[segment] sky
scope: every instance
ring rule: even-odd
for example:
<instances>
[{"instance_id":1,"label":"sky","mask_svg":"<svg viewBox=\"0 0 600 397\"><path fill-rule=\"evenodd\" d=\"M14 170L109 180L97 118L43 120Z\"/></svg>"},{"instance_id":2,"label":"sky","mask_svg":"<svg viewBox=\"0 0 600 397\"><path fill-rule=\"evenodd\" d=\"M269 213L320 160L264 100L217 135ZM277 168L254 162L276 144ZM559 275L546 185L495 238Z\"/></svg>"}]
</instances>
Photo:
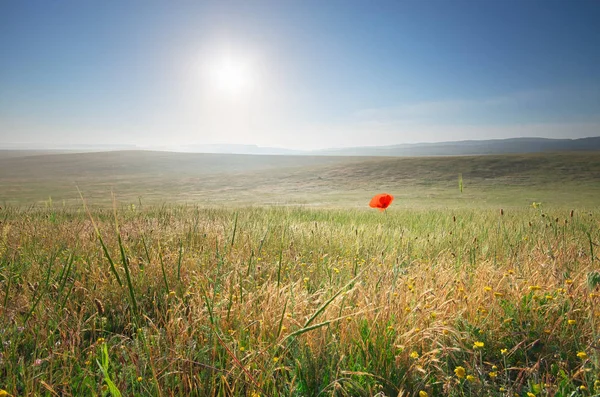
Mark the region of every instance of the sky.
<instances>
[{"instance_id":1,"label":"sky","mask_svg":"<svg viewBox=\"0 0 600 397\"><path fill-rule=\"evenodd\" d=\"M127 145L174 148L198 144L248 144L295 149L308 149L519 137L575 138L600 135L600 1L507 0L285 1L85 1L0 1L0 146Z\"/></svg>"}]
</instances>

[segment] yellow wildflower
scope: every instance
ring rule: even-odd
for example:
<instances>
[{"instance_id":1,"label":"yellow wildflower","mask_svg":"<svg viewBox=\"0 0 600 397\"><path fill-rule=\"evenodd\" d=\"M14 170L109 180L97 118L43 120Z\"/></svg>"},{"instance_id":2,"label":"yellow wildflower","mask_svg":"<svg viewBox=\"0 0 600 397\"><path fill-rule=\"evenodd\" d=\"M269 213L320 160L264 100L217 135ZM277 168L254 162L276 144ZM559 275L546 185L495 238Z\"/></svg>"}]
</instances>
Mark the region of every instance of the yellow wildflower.
<instances>
[{"instance_id":1,"label":"yellow wildflower","mask_svg":"<svg viewBox=\"0 0 600 397\"><path fill-rule=\"evenodd\" d=\"M532 285L534 286L529 286L529 290L533 291L538 290L542 289L541 288L541 287L537 285Z\"/></svg>"},{"instance_id":2,"label":"yellow wildflower","mask_svg":"<svg viewBox=\"0 0 600 397\"><path fill-rule=\"evenodd\" d=\"M503 349L500 350L500 351L502 355L506 355L508 352L509 351L505 348Z\"/></svg>"},{"instance_id":3,"label":"yellow wildflower","mask_svg":"<svg viewBox=\"0 0 600 397\"><path fill-rule=\"evenodd\" d=\"M531 392L527 392L527 397L535 397L535 394Z\"/></svg>"},{"instance_id":4,"label":"yellow wildflower","mask_svg":"<svg viewBox=\"0 0 600 397\"><path fill-rule=\"evenodd\" d=\"M492 291L492 287L488 286L485 286L484 289L487 293L488 292Z\"/></svg>"},{"instance_id":5,"label":"yellow wildflower","mask_svg":"<svg viewBox=\"0 0 600 397\"><path fill-rule=\"evenodd\" d=\"M142 377L138 377L137 380L138 382L142 382L143 378Z\"/></svg>"},{"instance_id":6,"label":"yellow wildflower","mask_svg":"<svg viewBox=\"0 0 600 397\"><path fill-rule=\"evenodd\" d=\"M484 342L477 341L475 342L474 343L473 348L476 349L483 348L484 346Z\"/></svg>"},{"instance_id":7,"label":"yellow wildflower","mask_svg":"<svg viewBox=\"0 0 600 397\"><path fill-rule=\"evenodd\" d=\"M476 380L476 378L475 377L471 375L467 375L466 377L467 381L471 382L475 382Z\"/></svg>"},{"instance_id":8,"label":"yellow wildflower","mask_svg":"<svg viewBox=\"0 0 600 397\"><path fill-rule=\"evenodd\" d=\"M489 372L490 379L491 378L493 379L497 377L497 372L491 371L493 372Z\"/></svg>"},{"instance_id":9,"label":"yellow wildflower","mask_svg":"<svg viewBox=\"0 0 600 397\"><path fill-rule=\"evenodd\" d=\"M576 320L572 319L568 319L568 321L567 321L569 325L574 325L576 324Z\"/></svg>"},{"instance_id":10,"label":"yellow wildflower","mask_svg":"<svg viewBox=\"0 0 600 397\"><path fill-rule=\"evenodd\" d=\"M276 363L279 361L279 357L273 357L273 362Z\"/></svg>"},{"instance_id":11,"label":"yellow wildflower","mask_svg":"<svg viewBox=\"0 0 600 397\"><path fill-rule=\"evenodd\" d=\"M422 390L420 391L419 392L419 397L428 397L428 393Z\"/></svg>"},{"instance_id":12,"label":"yellow wildflower","mask_svg":"<svg viewBox=\"0 0 600 397\"><path fill-rule=\"evenodd\" d=\"M413 350L410 354L410 357L414 359L420 358L419 357L419 356L418 352L414 351Z\"/></svg>"},{"instance_id":13,"label":"yellow wildflower","mask_svg":"<svg viewBox=\"0 0 600 397\"><path fill-rule=\"evenodd\" d=\"M465 368L461 366L459 366L454 369L454 372L458 378L464 378L466 374Z\"/></svg>"},{"instance_id":14,"label":"yellow wildflower","mask_svg":"<svg viewBox=\"0 0 600 397\"><path fill-rule=\"evenodd\" d=\"M583 360L587 359L588 356L587 356L586 352L582 351L577 353L577 357Z\"/></svg>"}]
</instances>

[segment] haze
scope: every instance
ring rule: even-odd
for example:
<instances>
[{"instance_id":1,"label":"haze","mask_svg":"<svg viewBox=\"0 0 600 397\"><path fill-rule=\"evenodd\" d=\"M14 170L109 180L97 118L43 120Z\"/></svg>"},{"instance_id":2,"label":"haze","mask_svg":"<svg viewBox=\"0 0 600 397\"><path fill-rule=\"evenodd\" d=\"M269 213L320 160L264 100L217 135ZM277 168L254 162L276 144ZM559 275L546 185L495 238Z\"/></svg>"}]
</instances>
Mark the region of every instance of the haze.
<instances>
[{"instance_id":1,"label":"haze","mask_svg":"<svg viewBox=\"0 0 600 397\"><path fill-rule=\"evenodd\" d=\"M295 149L313 149L426 142L523 137L576 138L600 135L600 1L428 1L358 2L334 1L323 2L239 1L215 2L97 2L5 1L0 4L0 147L51 147L71 145L133 145L150 148L205 144L247 144Z\"/></svg>"}]
</instances>

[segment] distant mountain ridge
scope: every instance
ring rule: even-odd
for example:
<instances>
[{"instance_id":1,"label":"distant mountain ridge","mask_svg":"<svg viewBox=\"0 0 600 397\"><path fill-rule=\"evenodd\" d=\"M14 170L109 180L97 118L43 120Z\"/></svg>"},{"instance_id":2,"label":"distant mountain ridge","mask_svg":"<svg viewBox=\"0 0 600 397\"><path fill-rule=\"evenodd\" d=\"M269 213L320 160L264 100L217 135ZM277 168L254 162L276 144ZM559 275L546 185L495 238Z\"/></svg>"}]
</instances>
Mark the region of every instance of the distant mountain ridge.
<instances>
[{"instance_id":1,"label":"distant mountain ridge","mask_svg":"<svg viewBox=\"0 0 600 397\"><path fill-rule=\"evenodd\" d=\"M571 139L559 139L526 137L520 138L480 140L451 141L445 142L390 145L386 146L366 146L324 149L320 150L298 150L242 144L194 144L174 146L145 146L109 144L95 145L75 145L57 146L50 148L44 148L40 145L27 146L19 145L0 146L0 151L6 152L7 150L18 151L37 150L44 151L66 151L70 152L136 150L152 150L193 153L263 155L325 156L384 156L397 157L430 156L482 155L503 154L519 154L549 152L587 151L600 151L600 136L594 137Z\"/></svg>"},{"instance_id":2,"label":"distant mountain ridge","mask_svg":"<svg viewBox=\"0 0 600 397\"><path fill-rule=\"evenodd\" d=\"M241 144L196 144L194 145L185 145L180 147L181 151L195 153L231 154L244 154L267 155L294 155L313 154L310 152L306 152L298 150L269 147L262 147L257 145Z\"/></svg>"},{"instance_id":3,"label":"distant mountain ridge","mask_svg":"<svg viewBox=\"0 0 600 397\"><path fill-rule=\"evenodd\" d=\"M404 144L384 146L366 146L342 148L333 148L318 150L297 150L269 147L263 147L256 145L225 144L187 145L178 147L178 151L197 153L268 155L354 156L433 156L466 155L509 154L570 151L593 151L600 150L600 137L569 139L535 138L531 137L502 139L454 141L431 143Z\"/></svg>"},{"instance_id":4,"label":"distant mountain ridge","mask_svg":"<svg viewBox=\"0 0 600 397\"><path fill-rule=\"evenodd\" d=\"M399 145L329 149L316 152L314 154L325 155L362 156L430 156L473 155L534 153L559 151L600 151L600 137L595 137L572 139L526 138L519 138L484 140L474 140L431 143L403 144Z\"/></svg>"}]
</instances>

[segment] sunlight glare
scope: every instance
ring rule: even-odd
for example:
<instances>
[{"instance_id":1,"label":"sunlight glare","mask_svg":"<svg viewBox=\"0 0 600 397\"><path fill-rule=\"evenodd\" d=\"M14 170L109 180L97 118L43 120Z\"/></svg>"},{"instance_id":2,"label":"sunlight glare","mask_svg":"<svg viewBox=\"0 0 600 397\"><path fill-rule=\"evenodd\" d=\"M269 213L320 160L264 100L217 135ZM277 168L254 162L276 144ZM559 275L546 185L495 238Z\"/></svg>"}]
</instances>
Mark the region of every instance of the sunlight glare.
<instances>
[{"instance_id":1,"label":"sunlight glare","mask_svg":"<svg viewBox=\"0 0 600 397\"><path fill-rule=\"evenodd\" d=\"M210 66L208 76L210 85L218 92L228 97L235 98L239 98L252 89L255 78L251 65L247 60L240 58L236 58L230 55L215 60Z\"/></svg>"}]
</instances>

